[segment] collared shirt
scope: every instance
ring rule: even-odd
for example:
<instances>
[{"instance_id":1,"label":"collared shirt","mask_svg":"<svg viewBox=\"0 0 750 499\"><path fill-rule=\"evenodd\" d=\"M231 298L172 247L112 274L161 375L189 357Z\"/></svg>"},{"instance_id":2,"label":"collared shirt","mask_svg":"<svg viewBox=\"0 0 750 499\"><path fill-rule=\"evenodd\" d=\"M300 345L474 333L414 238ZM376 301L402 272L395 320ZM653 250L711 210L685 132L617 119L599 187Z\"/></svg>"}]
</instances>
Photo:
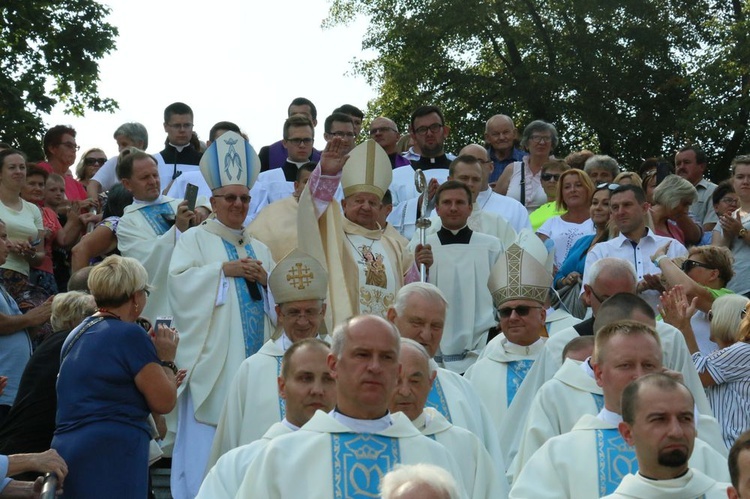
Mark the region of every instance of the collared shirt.
<instances>
[{"instance_id":1,"label":"collared shirt","mask_svg":"<svg viewBox=\"0 0 750 499\"><path fill-rule=\"evenodd\" d=\"M705 179L702 179L694 186L698 193L697 199L691 206L689 210L689 214L692 219L702 226L706 224L714 224L718 223L718 217L713 207L712 195L717 186L713 183Z\"/></svg>"},{"instance_id":2,"label":"collared shirt","mask_svg":"<svg viewBox=\"0 0 750 499\"><path fill-rule=\"evenodd\" d=\"M511 163L522 161L524 157L527 153L513 146L510 156L504 159L499 159L495 153L494 149L490 146L487 150L490 159L493 162L494 168L489 178L490 183L497 181L504 170Z\"/></svg>"}]
</instances>

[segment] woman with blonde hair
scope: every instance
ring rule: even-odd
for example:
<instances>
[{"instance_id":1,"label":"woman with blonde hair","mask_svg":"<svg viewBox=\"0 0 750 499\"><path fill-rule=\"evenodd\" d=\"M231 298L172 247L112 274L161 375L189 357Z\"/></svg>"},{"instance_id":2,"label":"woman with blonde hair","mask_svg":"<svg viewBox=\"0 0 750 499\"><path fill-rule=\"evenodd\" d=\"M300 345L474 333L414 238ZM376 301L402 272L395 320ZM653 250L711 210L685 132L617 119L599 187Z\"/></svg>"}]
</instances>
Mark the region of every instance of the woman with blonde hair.
<instances>
[{"instance_id":1,"label":"woman with blonde hair","mask_svg":"<svg viewBox=\"0 0 750 499\"><path fill-rule=\"evenodd\" d=\"M111 255L89 273L88 284L98 308L94 315L87 318L68 335L61 352L61 364L57 385L58 404L55 434L52 445L68 463L70 472L65 482L65 497L85 498L120 498L143 497L147 496L149 441L155 433L148 421L149 413L166 414L174 408L176 401L176 368L174 361L178 340L177 330L163 326L149 333L135 323L146 304L150 291L147 272L136 259Z\"/></svg>"},{"instance_id":2,"label":"woman with blonde hair","mask_svg":"<svg viewBox=\"0 0 750 499\"><path fill-rule=\"evenodd\" d=\"M691 219L688 214L690 207L698 198L697 190L690 182L675 174L666 176L653 192L653 203L650 210L650 214L652 218L654 232L658 235L673 238L685 245L698 243L703 235L702 228Z\"/></svg>"},{"instance_id":3,"label":"woman with blonde hair","mask_svg":"<svg viewBox=\"0 0 750 499\"><path fill-rule=\"evenodd\" d=\"M550 218L564 214L566 210L558 208L557 202L557 193L559 180L562 173L571 168L564 161L554 160L542 165L541 176L542 186L547 196L548 202L542 205L531 213L529 217L533 230L536 231Z\"/></svg>"},{"instance_id":4,"label":"woman with blonde hair","mask_svg":"<svg viewBox=\"0 0 750 499\"><path fill-rule=\"evenodd\" d=\"M98 148L92 148L84 152L75 168L76 175L80 183L86 187L89 181L104 164L108 159L104 151Z\"/></svg>"}]
</instances>

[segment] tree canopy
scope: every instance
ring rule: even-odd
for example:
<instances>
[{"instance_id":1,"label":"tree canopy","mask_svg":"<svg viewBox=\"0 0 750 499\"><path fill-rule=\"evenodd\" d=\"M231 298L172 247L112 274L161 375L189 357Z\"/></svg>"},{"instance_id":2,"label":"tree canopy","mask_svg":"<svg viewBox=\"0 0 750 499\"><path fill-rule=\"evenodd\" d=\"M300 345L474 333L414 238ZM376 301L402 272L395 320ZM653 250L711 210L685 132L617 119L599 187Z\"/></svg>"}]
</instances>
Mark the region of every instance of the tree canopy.
<instances>
[{"instance_id":1,"label":"tree canopy","mask_svg":"<svg viewBox=\"0 0 750 499\"><path fill-rule=\"evenodd\" d=\"M723 3L710 0L560 0L553 2L532 0L334 0L324 26L343 25L359 15L367 16L370 26L362 41L363 48L375 50L375 58L355 61L355 71L379 90L379 96L368 104L368 115L388 115L404 127L412 110L423 103L441 105L452 130L452 148L481 140L486 119L496 113L509 114L520 128L535 118L555 123L562 140L557 155L586 147L616 157L622 164L634 169L646 157L671 154L682 145L695 143L706 148L713 161L725 166L739 151L747 148L746 130L750 109L747 98L748 51L745 0Z\"/></svg>"},{"instance_id":2,"label":"tree canopy","mask_svg":"<svg viewBox=\"0 0 750 499\"><path fill-rule=\"evenodd\" d=\"M98 93L98 60L115 48L117 29L105 21L110 9L93 0L5 0L0 7L0 140L20 148L35 159L41 159L40 142L45 130L42 115L50 112L57 103L63 103L67 112L82 116L85 110L108 111L116 109L117 103L111 99L100 97Z\"/></svg>"}]
</instances>

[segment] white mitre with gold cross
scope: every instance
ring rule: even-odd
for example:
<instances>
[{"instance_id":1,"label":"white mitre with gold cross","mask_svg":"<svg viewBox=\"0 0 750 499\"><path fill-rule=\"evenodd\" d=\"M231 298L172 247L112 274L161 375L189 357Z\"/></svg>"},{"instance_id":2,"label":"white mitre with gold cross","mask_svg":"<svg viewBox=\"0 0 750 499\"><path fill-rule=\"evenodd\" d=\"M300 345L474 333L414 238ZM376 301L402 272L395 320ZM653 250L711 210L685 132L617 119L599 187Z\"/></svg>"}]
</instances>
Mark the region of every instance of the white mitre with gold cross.
<instances>
[{"instance_id":1,"label":"white mitre with gold cross","mask_svg":"<svg viewBox=\"0 0 750 499\"><path fill-rule=\"evenodd\" d=\"M509 300L528 299L544 304L553 280L552 272L554 255L548 251L544 243L529 229L524 229L519 234L515 242L502 253L491 270L488 284L496 307Z\"/></svg>"},{"instance_id":2,"label":"white mitre with gold cross","mask_svg":"<svg viewBox=\"0 0 750 499\"><path fill-rule=\"evenodd\" d=\"M212 191L228 185L243 185L250 189L256 181L261 167L259 158L254 149L240 134L232 131L227 131L217 138L206 150L203 154L200 161L200 169L203 176Z\"/></svg>"},{"instance_id":3,"label":"white mitre with gold cross","mask_svg":"<svg viewBox=\"0 0 750 499\"><path fill-rule=\"evenodd\" d=\"M381 201L392 180L392 167L387 154L383 148L371 138L356 147L349 153L349 157L343 169L341 183L345 197L362 192L375 194Z\"/></svg>"},{"instance_id":4,"label":"white mitre with gold cross","mask_svg":"<svg viewBox=\"0 0 750 499\"><path fill-rule=\"evenodd\" d=\"M268 283L275 302L279 304L308 300L325 300L328 289L328 274L320 263L310 255L298 249L294 249L278 262L268 278Z\"/></svg>"}]
</instances>

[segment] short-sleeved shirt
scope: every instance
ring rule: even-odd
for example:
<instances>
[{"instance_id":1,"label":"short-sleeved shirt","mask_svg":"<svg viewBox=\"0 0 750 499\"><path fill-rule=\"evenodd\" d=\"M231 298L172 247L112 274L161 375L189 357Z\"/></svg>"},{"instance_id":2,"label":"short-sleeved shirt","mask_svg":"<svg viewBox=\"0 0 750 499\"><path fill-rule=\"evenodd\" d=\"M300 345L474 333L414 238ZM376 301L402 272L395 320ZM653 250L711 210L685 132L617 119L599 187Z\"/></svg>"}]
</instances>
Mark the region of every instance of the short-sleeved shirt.
<instances>
[{"instance_id":1,"label":"short-sleeved shirt","mask_svg":"<svg viewBox=\"0 0 750 499\"><path fill-rule=\"evenodd\" d=\"M735 272L734 276L727 285L728 288L738 294L744 294L750 292L750 279L746 276L750 276L750 245L749 243L736 237L728 247L732 251L734 258L734 263L733 267ZM750 231L750 214L742 217L742 226ZM719 223L714 231L723 235L723 229ZM736 217L737 210L732 213L732 217Z\"/></svg>"},{"instance_id":2,"label":"short-sleeved shirt","mask_svg":"<svg viewBox=\"0 0 750 499\"><path fill-rule=\"evenodd\" d=\"M57 385L58 406L55 434L74 430L86 424L105 421L129 424L149 432L149 427L146 421L149 411L145 398L135 385L135 376L150 362L160 363L155 348L147 333L138 325L111 318L107 318L87 329L65 354L77 333L96 317L89 317L70 333L62 348L61 365Z\"/></svg>"},{"instance_id":3,"label":"short-sleeved shirt","mask_svg":"<svg viewBox=\"0 0 750 499\"><path fill-rule=\"evenodd\" d=\"M8 380L7 386L0 396L0 405L12 405L17 393L20 384L20 380L26 365L31 357L32 351L32 343L26 331L22 330L0 336L0 375L7 376ZM7 315L22 315L17 304L0 284L0 313Z\"/></svg>"},{"instance_id":4,"label":"short-sleeved shirt","mask_svg":"<svg viewBox=\"0 0 750 499\"><path fill-rule=\"evenodd\" d=\"M568 210L558 210L556 206L556 201L551 201L542 205L530 214L529 218L532 228L536 232L548 220L553 217L565 214Z\"/></svg>"},{"instance_id":5,"label":"short-sleeved shirt","mask_svg":"<svg viewBox=\"0 0 750 499\"><path fill-rule=\"evenodd\" d=\"M583 236L595 234L596 230L592 220L588 219L581 223L566 222L561 216L556 216L549 219L539 228L538 233L546 236L555 243L555 255L554 262L555 268L560 268L574 244Z\"/></svg>"},{"instance_id":6,"label":"short-sleeved shirt","mask_svg":"<svg viewBox=\"0 0 750 499\"><path fill-rule=\"evenodd\" d=\"M39 231L43 230L43 222L40 210L37 206L22 199L22 206L21 210L17 211L0 202L0 217L5 223L9 241L26 241L38 239ZM13 252L10 252L5 263L0 267L18 272L24 275L28 276L29 272L29 263L21 256Z\"/></svg>"},{"instance_id":7,"label":"short-sleeved shirt","mask_svg":"<svg viewBox=\"0 0 750 499\"><path fill-rule=\"evenodd\" d=\"M733 444L737 437L750 428L750 372L750 344L743 342L738 342L714 352L707 356L697 353L693 353L693 360L699 373L708 372L717 384L706 388L707 396L715 416L721 425L724 441L728 448Z\"/></svg>"},{"instance_id":8,"label":"short-sleeved shirt","mask_svg":"<svg viewBox=\"0 0 750 499\"><path fill-rule=\"evenodd\" d=\"M718 217L713 207L713 201L712 199L713 193L717 186L713 183L705 179L701 179L695 186L698 194L697 200L690 206L689 214L692 219L702 226L706 224L714 224L718 223Z\"/></svg>"}]
</instances>

